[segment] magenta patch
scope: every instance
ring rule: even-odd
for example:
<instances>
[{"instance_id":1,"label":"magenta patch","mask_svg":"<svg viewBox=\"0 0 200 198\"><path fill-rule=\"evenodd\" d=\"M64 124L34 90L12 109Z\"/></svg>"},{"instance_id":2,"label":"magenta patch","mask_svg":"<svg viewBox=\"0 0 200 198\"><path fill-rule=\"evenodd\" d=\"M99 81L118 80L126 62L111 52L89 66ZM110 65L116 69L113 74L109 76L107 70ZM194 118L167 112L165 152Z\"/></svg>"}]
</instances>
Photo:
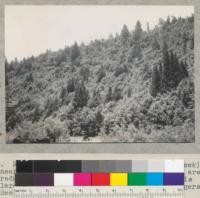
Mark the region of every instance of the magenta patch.
<instances>
[{"instance_id":1,"label":"magenta patch","mask_svg":"<svg viewBox=\"0 0 200 198\"><path fill-rule=\"evenodd\" d=\"M89 173L74 173L74 186L91 186L91 174Z\"/></svg>"}]
</instances>

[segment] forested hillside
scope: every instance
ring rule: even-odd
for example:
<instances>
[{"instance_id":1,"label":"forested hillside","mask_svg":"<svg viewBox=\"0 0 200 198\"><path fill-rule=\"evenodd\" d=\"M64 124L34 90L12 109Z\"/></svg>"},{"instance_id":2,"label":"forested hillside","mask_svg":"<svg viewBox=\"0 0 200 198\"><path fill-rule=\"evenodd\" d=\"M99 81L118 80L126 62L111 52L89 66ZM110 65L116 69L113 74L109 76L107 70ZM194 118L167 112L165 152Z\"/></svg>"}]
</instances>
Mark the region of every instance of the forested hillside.
<instances>
[{"instance_id":1,"label":"forested hillside","mask_svg":"<svg viewBox=\"0 0 200 198\"><path fill-rule=\"evenodd\" d=\"M142 27L139 20L130 31L125 24L121 32L114 35L110 35L108 39L95 40L87 44L75 44L55 52L48 50L44 53L36 57L25 58L21 61L16 60L5 63L6 73L6 128L9 142L19 143L60 142L194 142L194 136L194 41L194 16L184 18L169 17L165 20L160 19L158 24L154 29Z\"/></svg>"}]
</instances>

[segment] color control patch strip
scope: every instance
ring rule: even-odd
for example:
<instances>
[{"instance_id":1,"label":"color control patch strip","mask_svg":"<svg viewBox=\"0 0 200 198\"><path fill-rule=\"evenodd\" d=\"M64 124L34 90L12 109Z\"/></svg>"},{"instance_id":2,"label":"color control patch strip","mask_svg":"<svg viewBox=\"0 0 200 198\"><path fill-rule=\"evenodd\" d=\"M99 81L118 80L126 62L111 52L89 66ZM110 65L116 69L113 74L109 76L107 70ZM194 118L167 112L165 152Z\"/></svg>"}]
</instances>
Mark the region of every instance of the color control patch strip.
<instances>
[{"instance_id":1,"label":"color control patch strip","mask_svg":"<svg viewBox=\"0 0 200 198\"><path fill-rule=\"evenodd\" d=\"M18 186L180 186L184 185L184 160L133 160L135 161L127 160L101 160L97 161L89 160L66 160L62 161L50 160L35 160L31 161L17 161L16 164L15 185Z\"/></svg>"}]
</instances>

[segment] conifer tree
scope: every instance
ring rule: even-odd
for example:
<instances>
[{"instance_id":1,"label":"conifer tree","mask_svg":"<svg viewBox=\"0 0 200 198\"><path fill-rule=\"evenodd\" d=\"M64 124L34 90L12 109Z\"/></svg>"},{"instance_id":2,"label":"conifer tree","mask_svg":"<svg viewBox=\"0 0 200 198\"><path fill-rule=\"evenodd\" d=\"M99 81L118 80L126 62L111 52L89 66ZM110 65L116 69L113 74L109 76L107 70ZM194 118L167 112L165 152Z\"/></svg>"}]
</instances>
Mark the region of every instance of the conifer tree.
<instances>
[{"instance_id":1,"label":"conifer tree","mask_svg":"<svg viewBox=\"0 0 200 198\"><path fill-rule=\"evenodd\" d=\"M121 89L120 89L116 86L114 89L113 95L112 98L116 101L117 101L123 98L121 93Z\"/></svg>"},{"instance_id":2,"label":"conifer tree","mask_svg":"<svg viewBox=\"0 0 200 198\"><path fill-rule=\"evenodd\" d=\"M169 71L168 70L169 76L168 77L171 81L171 79L174 74L175 71L176 73L176 68L178 63L177 62L176 57L171 50L169 53L169 69L168 67Z\"/></svg>"},{"instance_id":3,"label":"conifer tree","mask_svg":"<svg viewBox=\"0 0 200 198\"><path fill-rule=\"evenodd\" d=\"M183 78L188 77L189 76L187 68L186 63L185 63L182 61L181 60L179 67L180 67L181 75L179 75Z\"/></svg>"},{"instance_id":4,"label":"conifer tree","mask_svg":"<svg viewBox=\"0 0 200 198\"><path fill-rule=\"evenodd\" d=\"M163 64L167 67L169 64L169 57L168 50L168 46L165 39L163 39L162 53L163 57Z\"/></svg>"},{"instance_id":5,"label":"conifer tree","mask_svg":"<svg viewBox=\"0 0 200 198\"><path fill-rule=\"evenodd\" d=\"M84 107L85 105L86 107L89 98L88 91L87 91L85 86L83 82L79 83L78 83L77 87L76 85L75 94L73 100L73 105L75 109Z\"/></svg>"},{"instance_id":6,"label":"conifer tree","mask_svg":"<svg viewBox=\"0 0 200 198\"><path fill-rule=\"evenodd\" d=\"M30 73L28 74L27 75L25 81L31 83L34 81L33 75L34 74Z\"/></svg>"},{"instance_id":7,"label":"conifer tree","mask_svg":"<svg viewBox=\"0 0 200 198\"><path fill-rule=\"evenodd\" d=\"M99 70L97 72L97 83L99 83L102 79L103 78L107 75L106 74L105 70L103 66L101 66Z\"/></svg>"},{"instance_id":8,"label":"conifer tree","mask_svg":"<svg viewBox=\"0 0 200 198\"><path fill-rule=\"evenodd\" d=\"M121 32L121 39L123 44L127 43L128 40L130 35L129 31L126 25L124 23L124 25Z\"/></svg>"},{"instance_id":9,"label":"conifer tree","mask_svg":"<svg viewBox=\"0 0 200 198\"><path fill-rule=\"evenodd\" d=\"M137 41L139 41L142 37L143 29L142 31L142 26L139 20L136 22L135 29L134 40Z\"/></svg>"},{"instance_id":10,"label":"conifer tree","mask_svg":"<svg viewBox=\"0 0 200 198\"><path fill-rule=\"evenodd\" d=\"M178 21L177 20L175 16L172 16L172 22L170 23L174 24Z\"/></svg>"},{"instance_id":11,"label":"conifer tree","mask_svg":"<svg viewBox=\"0 0 200 198\"><path fill-rule=\"evenodd\" d=\"M68 93L73 92L75 91L75 80L72 78L68 80L67 85L67 92L70 92Z\"/></svg>"},{"instance_id":12,"label":"conifer tree","mask_svg":"<svg viewBox=\"0 0 200 198\"><path fill-rule=\"evenodd\" d=\"M71 48L71 60L73 64L74 62L80 55L80 50L77 43L75 42L73 46Z\"/></svg>"},{"instance_id":13,"label":"conifer tree","mask_svg":"<svg viewBox=\"0 0 200 198\"><path fill-rule=\"evenodd\" d=\"M67 93L67 88L62 86L60 94L60 98L63 105L64 104L66 100L68 92Z\"/></svg>"},{"instance_id":14,"label":"conifer tree","mask_svg":"<svg viewBox=\"0 0 200 198\"><path fill-rule=\"evenodd\" d=\"M138 42L136 42L134 46L131 48L130 55L132 58L141 57L142 54L141 51L140 43Z\"/></svg>"},{"instance_id":15,"label":"conifer tree","mask_svg":"<svg viewBox=\"0 0 200 198\"><path fill-rule=\"evenodd\" d=\"M97 107L101 102L101 96L99 90L94 90L93 93L93 95L91 99L90 98L90 102L89 106L93 108L93 107Z\"/></svg>"},{"instance_id":16,"label":"conifer tree","mask_svg":"<svg viewBox=\"0 0 200 198\"><path fill-rule=\"evenodd\" d=\"M190 39L190 46L189 44L190 49L194 49L194 35L193 33Z\"/></svg>"},{"instance_id":17,"label":"conifer tree","mask_svg":"<svg viewBox=\"0 0 200 198\"><path fill-rule=\"evenodd\" d=\"M158 80L160 80L159 85L159 90L160 92L165 91L163 89L164 85L163 87L164 81L163 77L164 75L163 68L163 64L160 62L157 69L159 74L160 79Z\"/></svg>"},{"instance_id":18,"label":"conifer tree","mask_svg":"<svg viewBox=\"0 0 200 198\"><path fill-rule=\"evenodd\" d=\"M102 114L100 110L98 110L95 116L96 130L97 133L100 132L100 129L102 125L103 119L104 119Z\"/></svg>"},{"instance_id":19,"label":"conifer tree","mask_svg":"<svg viewBox=\"0 0 200 198\"><path fill-rule=\"evenodd\" d=\"M162 84L164 91L167 87L169 75L169 72L170 68L169 70L170 65L169 64L169 60L168 47L166 42L164 38L163 41L162 51L163 61L162 81L164 82Z\"/></svg>"},{"instance_id":20,"label":"conifer tree","mask_svg":"<svg viewBox=\"0 0 200 198\"><path fill-rule=\"evenodd\" d=\"M112 89L113 88L109 87L106 97L106 102L108 102L112 100L112 96L113 94L112 93Z\"/></svg>"},{"instance_id":21,"label":"conifer tree","mask_svg":"<svg viewBox=\"0 0 200 198\"><path fill-rule=\"evenodd\" d=\"M159 50L160 48L160 46L156 37L155 35L153 38L152 44L152 48L155 50Z\"/></svg>"},{"instance_id":22,"label":"conifer tree","mask_svg":"<svg viewBox=\"0 0 200 198\"><path fill-rule=\"evenodd\" d=\"M162 91L166 91L168 89L173 89L177 87L179 83L183 78L188 77L188 72L186 68L186 64L185 64L182 62L180 63L177 56L172 51L170 52L167 51L167 46L165 42L164 41L163 48L163 63L160 67L162 71L158 73L160 73L161 80L160 85L160 89L161 87Z\"/></svg>"},{"instance_id":23,"label":"conifer tree","mask_svg":"<svg viewBox=\"0 0 200 198\"><path fill-rule=\"evenodd\" d=\"M168 16L166 21L167 25L169 25L171 21L170 16Z\"/></svg>"},{"instance_id":24,"label":"conifer tree","mask_svg":"<svg viewBox=\"0 0 200 198\"><path fill-rule=\"evenodd\" d=\"M186 54L187 50L187 37L185 32L183 35L182 41L183 43L183 48L182 51L183 49L183 54Z\"/></svg>"},{"instance_id":25,"label":"conifer tree","mask_svg":"<svg viewBox=\"0 0 200 198\"><path fill-rule=\"evenodd\" d=\"M171 68L170 66L171 71L170 69L170 74L171 88L175 88L178 84L182 78L180 78L181 74L179 60L178 62L178 58L175 54L171 53L174 55L170 58L170 62ZM173 56L173 60L172 58Z\"/></svg>"},{"instance_id":26,"label":"conifer tree","mask_svg":"<svg viewBox=\"0 0 200 198\"><path fill-rule=\"evenodd\" d=\"M132 93L132 91L130 87L129 86L127 96L130 97L131 97Z\"/></svg>"},{"instance_id":27,"label":"conifer tree","mask_svg":"<svg viewBox=\"0 0 200 198\"><path fill-rule=\"evenodd\" d=\"M159 86L160 80L157 66L155 66L153 67L152 76L152 80L150 90L150 92L153 97L157 97L156 96L159 91Z\"/></svg>"},{"instance_id":28,"label":"conifer tree","mask_svg":"<svg viewBox=\"0 0 200 198\"><path fill-rule=\"evenodd\" d=\"M70 47L69 46L65 46L64 51L64 52L66 56L66 59L68 55L69 57L70 53Z\"/></svg>"},{"instance_id":29,"label":"conifer tree","mask_svg":"<svg viewBox=\"0 0 200 198\"><path fill-rule=\"evenodd\" d=\"M41 114L41 112L38 105L36 105L34 111L32 121L34 122L38 122L40 118Z\"/></svg>"}]
</instances>

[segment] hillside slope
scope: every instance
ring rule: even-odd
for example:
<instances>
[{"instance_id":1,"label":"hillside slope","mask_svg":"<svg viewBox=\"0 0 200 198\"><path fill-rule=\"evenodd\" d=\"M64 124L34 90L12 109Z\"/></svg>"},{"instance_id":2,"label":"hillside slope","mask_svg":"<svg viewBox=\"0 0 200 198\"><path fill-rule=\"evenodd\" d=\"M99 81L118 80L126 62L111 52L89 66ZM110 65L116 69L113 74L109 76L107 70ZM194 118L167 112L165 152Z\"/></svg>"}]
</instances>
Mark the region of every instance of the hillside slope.
<instances>
[{"instance_id":1,"label":"hillside slope","mask_svg":"<svg viewBox=\"0 0 200 198\"><path fill-rule=\"evenodd\" d=\"M185 19L172 17L165 20L160 20L159 24L152 30L143 31L139 20L132 32L124 26L120 35L111 36L107 39L92 41L88 44L74 45L55 52L49 51L36 57L32 57L19 61L6 62L6 103L7 107L6 122L8 142L67 142L78 141L127 142L194 142L194 86L193 82L194 58L194 32L193 27L194 15Z\"/></svg>"}]
</instances>

